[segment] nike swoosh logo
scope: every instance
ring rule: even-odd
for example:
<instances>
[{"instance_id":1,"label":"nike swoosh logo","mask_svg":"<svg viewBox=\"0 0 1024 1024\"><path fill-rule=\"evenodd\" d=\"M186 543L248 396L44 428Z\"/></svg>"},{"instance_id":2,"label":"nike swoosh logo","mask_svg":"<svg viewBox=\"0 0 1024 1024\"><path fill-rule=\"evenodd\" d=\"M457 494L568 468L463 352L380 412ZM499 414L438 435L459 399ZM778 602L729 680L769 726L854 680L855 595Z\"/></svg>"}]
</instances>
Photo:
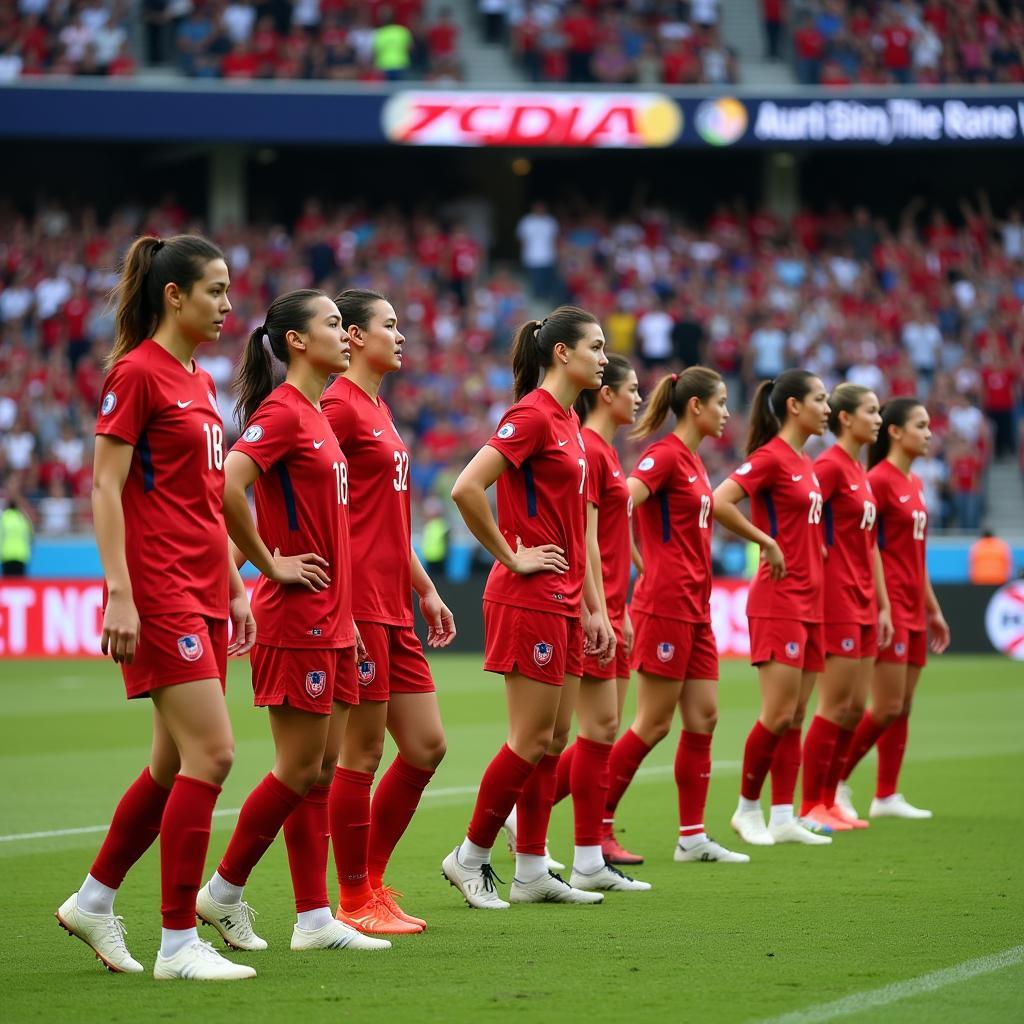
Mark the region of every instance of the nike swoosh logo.
<instances>
[{"instance_id":1,"label":"nike swoosh logo","mask_svg":"<svg viewBox=\"0 0 1024 1024\"><path fill-rule=\"evenodd\" d=\"M854 484L856 485L850 485L850 491L853 492L859 490L859 485Z\"/></svg>"},{"instance_id":2,"label":"nike swoosh logo","mask_svg":"<svg viewBox=\"0 0 1024 1024\"><path fill-rule=\"evenodd\" d=\"M375 429L371 432L373 432L374 437L378 437L382 435L384 431L382 429L380 430Z\"/></svg>"},{"instance_id":3,"label":"nike swoosh logo","mask_svg":"<svg viewBox=\"0 0 1024 1024\"><path fill-rule=\"evenodd\" d=\"M185 401L187 402L182 402L181 400L177 400L177 404L180 409L184 409L192 404L193 400Z\"/></svg>"},{"instance_id":4,"label":"nike swoosh logo","mask_svg":"<svg viewBox=\"0 0 1024 1024\"><path fill-rule=\"evenodd\" d=\"M800 474L802 475L792 475L791 478L793 482L798 482L802 480L804 475Z\"/></svg>"},{"instance_id":5,"label":"nike swoosh logo","mask_svg":"<svg viewBox=\"0 0 1024 1024\"><path fill-rule=\"evenodd\" d=\"M562 447L568 443L568 439L566 440L559 440L558 443L558 447Z\"/></svg>"},{"instance_id":6,"label":"nike swoosh logo","mask_svg":"<svg viewBox=\"0 0 1024 1024\"><path fill-rule=\"evenodd\" d=\"M617 478L621 475L621 471L613 471L612 476L614 477L612 478Z\"/></svg>"},{"instance_id":7,"label":"nike swoosh logo","mask_svg":"<svg viewBox=\"0 0 1024 1024\"><path fill-rule=\"evenodd\" d=\"M313 440L313 445L314 449L319 450L325 442L326 438L318 442Z\"/></svg>"},{"instance_id":8,"label":"nike swoosh logo","mask_svg":"<svg viewBox=\"0 0 1024 1024\"><path fill-rule=\"evenodd\" d=\"M693 476L688 476L688 483L692 483L697 480L697 476L695 475L691 475Z\"/></svg>"},{"instance_id":9,"label":"nike swoosh logo","mask_svg":"<svg viewBox=\"0 0 1024 1024\"><path fill-rule=\"evenodd\" d=\"M905 503L910 500L911 495L907 495L905 496L900 496L899 499L900 503Z\"/></svg>"}]
</instances>

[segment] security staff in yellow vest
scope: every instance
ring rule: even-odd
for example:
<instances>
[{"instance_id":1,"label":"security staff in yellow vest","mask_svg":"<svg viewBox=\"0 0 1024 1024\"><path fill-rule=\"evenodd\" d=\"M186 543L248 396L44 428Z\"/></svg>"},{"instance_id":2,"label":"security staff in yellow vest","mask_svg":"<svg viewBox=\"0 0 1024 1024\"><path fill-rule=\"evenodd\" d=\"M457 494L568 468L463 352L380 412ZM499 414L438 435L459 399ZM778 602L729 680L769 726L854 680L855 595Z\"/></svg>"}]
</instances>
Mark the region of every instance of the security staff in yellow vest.
<instances>
[{"instance_id":1,"label":"security staff in yellow vest","mask_svg":"<svg viewBox=\"0 0 1024 1024\"><path fill-rule=\"evenodd\" d=\"M0 515L0 559L3 577L18 577L26 575L31 553L32 526L29 518L14 499L10 499L7 507Z\"/></svg>"}]
</instances>

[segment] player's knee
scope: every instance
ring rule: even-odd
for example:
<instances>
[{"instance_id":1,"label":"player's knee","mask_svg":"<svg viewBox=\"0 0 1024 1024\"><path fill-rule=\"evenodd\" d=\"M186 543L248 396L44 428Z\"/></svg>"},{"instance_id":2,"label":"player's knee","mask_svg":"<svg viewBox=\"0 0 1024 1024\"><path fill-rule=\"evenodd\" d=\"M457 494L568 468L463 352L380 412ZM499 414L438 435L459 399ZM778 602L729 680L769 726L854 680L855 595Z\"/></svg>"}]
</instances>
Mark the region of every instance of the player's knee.
<instances>
[{"instance_id":1,"label":"player's knee","mask_svg":"<svg viewBox=\"0 0 1024 1024\"><path fill-rule=\"evenodd\" d=\"M559 754L565 749L568 744L569 736L569 727L565 729L556 728L553 732L546 753L553 755Z\"/></svg>"},{"instance_id":2,"label":"player's knee","mask_svg":"<svg viewBox=\"0 0 1024 1024\"><path fill-rule=\"evenodd\" d=\"M234 745L231 741L219 744L211 745L204 750L201 758L208 780L219 785L226 779L233 765L234 755Z\"/></svg>"},{"instance_id":3,"label":"player's knee","mask_svg":"<svg viewBox=\"0 0 1024 1024\"><path fill-rule=\"evenodd\" d=\"M671 719L658 719L643 723L641 738L645 740L650 746L656 745L666 738L671 728Z\"/></svg>"},{"instance_id":4,"label":"player's knee","mask_svg":"<svg viewBox=\"0 0 1024 1024\"><path fill-rule=\"evenodd\" d=\"M590 737L596 742L607 744L614 743L618 732L619 720L617 715L609 715L600 718L592 724L588 730Z\"/></svg>"},{"instance_id":5,"label":"player's knee","mask_svg":"<svg viewBox=\"0 0 1024 1024\"><path fill-rule=\"evenodd\" d=\"M775 712L771 714L766 714L763 719L766 728L778 735L788 730L794 726L795 718L795 711L791 709L786 709Z\"/></svg>"},{"instance_id":6,"label":"player's knee","mask_svg":"<svg viewBox=\"0 0 1024 1024\"><path fill-rule=\"evenodd\" d=\"M709 708L699 715L699 719L701 724L700 732L710 734L714 732L718 722L718 713L717 708Z\"/></svg>"},{"instance_id":7,"label":"player's knee","mask_svg":"<svg viewBox=\"0 0 1024 1024\"><path fill-rule=\"evenodd\" d=\"M552 745L553 737L552 729L519 736L513 737L509 745L513 751L525 760L534 764L538 763L549 750Z\"/></svg>"},{"instance_id":8,"label":"player's knee","mask_svg":"<svg viewBox=\"0 0 1024 1024\"><path fill-rule=\"evenodd\" d=\"M404 760L415 767L428 771L433 771L440 765L447 752L447 745L446 738L442 732L435 735L420 738L412 748L400 748L400 754Z\"/></svg>"}]
</instances>

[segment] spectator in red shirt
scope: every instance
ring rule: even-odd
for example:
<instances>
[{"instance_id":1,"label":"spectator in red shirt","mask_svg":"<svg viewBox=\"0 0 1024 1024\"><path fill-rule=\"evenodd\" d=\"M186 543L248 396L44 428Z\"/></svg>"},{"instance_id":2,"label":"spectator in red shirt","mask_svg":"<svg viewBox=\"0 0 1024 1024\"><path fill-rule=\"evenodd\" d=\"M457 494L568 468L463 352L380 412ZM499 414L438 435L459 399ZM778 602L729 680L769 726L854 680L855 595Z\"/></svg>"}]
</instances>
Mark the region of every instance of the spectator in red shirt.
<instances>
[{"instance_id":1,"label":"spectator in red shirt","mask_svg":"<svg viewBox=\"0 0 1024 1024\"><path fill-rule=\"evenodd\" d=\"M958 527L964 530L976 530L980 524L981 502L982 463L977 454L965 443L957 439L950 444L947 456L949 467L949 483L953 507Z\"/></svg>"},{"instance_id":2,"label":"spectator in red shirt","mask_svg":"<svg viewBox=\"0 0 1024 1024\"><path fill-rule=\"evenodd\" d=\"M762 17L765 34L765 59L772 61L779 61L781 54L781 44L782 32L785 20L784 0L762 0Z\"/></svg>"},{"instance_id":3,"label":"spectator in red shirt","mask_svg":"<svg viewBox=\"0 0 1024 1024\"><path fill-rule=\"evenodd\" d=\"M983 410L992 423L994 430L994 453L997 458L1007 455L1012 455L1015 449L1014 424L1015 382L1013 373L1005 360L989 356L981 371L983 391Z\"/></svg>"},{"instance_id":4,"label":"spectator in red shirt","mask_svg":"<svg viewBox=\"0 0 1024 1024\"><path fill-rule=\"evenodd\" d=\"M599 34L598 24L594 17L579 4L571 4L561 22L561 30L568 40L567 53L569 82L586 83L592 82L591 64Z\"/></svg>"},{"instance_id":5,"label":"spectator in red shirt","mask_svg":"<svg viewBox=\"0 0 1024 1024\"><path fill-rule=\"evenodd\" d=\"M457 25L453 22L450 9L442 8L438 14L438 20L431 24L426 31L426 39L430 60L433 65L438 61L446 61L455 58L457 52L459 32Z\"/></svg>"},{"instance_id":6,"label":"spectator in red shirt","mask_svg":"<svg viewBox=\"0 0 1024 1024\"><path fill-rule=\"evenodd\" d=\"M796 57L796 69L798 81L805 85L814 85L819 83L821 62L825 52L825 40L809 15L803 15L793 36L793 45Z\"/></svg>"},{"instance_id":7,"label":"spectator in red shirt","mask_svg":"<svg viewBox=\"0 0 1024 1024\"><path fill-rule=\"evenodd\" d=\"M914 36L913 31L893 13L889 13L883 20L883 24L875 40L875 48L881 51L882 65L898 82L905 84L911 81L911 47Z\"/></svg>"}]
</instances>

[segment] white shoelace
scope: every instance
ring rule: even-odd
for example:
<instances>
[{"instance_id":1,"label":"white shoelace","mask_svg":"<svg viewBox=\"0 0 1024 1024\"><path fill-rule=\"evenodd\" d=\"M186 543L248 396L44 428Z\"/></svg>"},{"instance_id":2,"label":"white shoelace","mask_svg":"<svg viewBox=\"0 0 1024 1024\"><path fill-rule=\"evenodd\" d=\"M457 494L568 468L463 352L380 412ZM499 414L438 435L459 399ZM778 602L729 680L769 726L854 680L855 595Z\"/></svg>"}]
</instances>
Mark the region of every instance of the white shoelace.
<instances>
[{"instance_id":1,"label":"white shoelace","mask_svg":"<svg viewBox=\"0 0 1024 1024\"><path fill-rule=\"evenodd\" d=\"M108 920L108 924L109 938L116 950L127 956L129 955L126 947L125 936L127 930L122 916L117 916L111 915Z\"/></svg>"}]
</instances>

